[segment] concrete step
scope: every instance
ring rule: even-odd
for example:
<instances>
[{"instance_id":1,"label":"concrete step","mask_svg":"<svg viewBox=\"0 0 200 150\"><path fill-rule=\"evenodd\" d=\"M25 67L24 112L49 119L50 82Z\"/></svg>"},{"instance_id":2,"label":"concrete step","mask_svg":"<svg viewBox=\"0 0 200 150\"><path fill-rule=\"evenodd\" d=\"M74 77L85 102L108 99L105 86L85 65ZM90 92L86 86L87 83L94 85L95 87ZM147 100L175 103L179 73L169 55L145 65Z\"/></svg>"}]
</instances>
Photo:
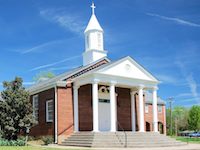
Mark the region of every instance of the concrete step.
<instances>
[{"instance_id":1,"label":"concrete step","mask_svg":"<svg viewBox=\"0 0 200 150\"><path fill-rule=\"evenodd\" d=\"M125 136L124 132L101 132L97 133L91 132L78 132L73 134L62 142L62 145L72 146L91 147L124 147L125 143ZM127 147L146 147L173 146L180 146L185 144L186 143L179 142L164 135L162 135L158 133L148 132L144 133L134 132L136 133L130 132L126 132L127 138Z\"/></svg>"}]
</instances>

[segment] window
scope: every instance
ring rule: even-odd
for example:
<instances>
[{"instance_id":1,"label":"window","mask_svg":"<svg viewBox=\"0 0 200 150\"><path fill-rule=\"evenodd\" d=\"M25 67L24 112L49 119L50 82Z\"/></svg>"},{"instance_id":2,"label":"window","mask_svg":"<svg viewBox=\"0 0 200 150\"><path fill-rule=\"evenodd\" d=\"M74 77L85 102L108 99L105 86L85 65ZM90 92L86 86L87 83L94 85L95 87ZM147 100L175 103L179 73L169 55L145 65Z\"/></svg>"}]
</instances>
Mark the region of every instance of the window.
<instances>
[{"instance_id":1,"label":"window","mask_svg":"<svg viewBox=\"0 0 200 150\"><path fill-rule=\"evenodd\" d=\"M145 113L148 113L148 104L145 104Z\"/></svg>"},{"instance_id":2,"label":"window","mask_svg":"<svg viewBox=\"0 0 200 150\"><path fill-rule=\"evenodd\" d=\"M32 99L33 111L33 116L37 122L39 119L39 102L38 95L34 95Z\"/></svg>"},{"instance_id":3,"label":"window","mask_svg":"<svg viewBox=\"0 0 200 150\"><path fill-rule=\"evenodd\" d=\"M158 105L158 112L161 113L162 113L162 105Z\"/></svg>"},{"instance_id":4,"label":"window","mask_svg":"<svg viewBox=\"0 0 200 150\"><path fill-rule=\"evenodd\" d=\"M46 102L46 122L53 122L53 100L49 100L47 101Z\"/></svg>"}]
</instances>

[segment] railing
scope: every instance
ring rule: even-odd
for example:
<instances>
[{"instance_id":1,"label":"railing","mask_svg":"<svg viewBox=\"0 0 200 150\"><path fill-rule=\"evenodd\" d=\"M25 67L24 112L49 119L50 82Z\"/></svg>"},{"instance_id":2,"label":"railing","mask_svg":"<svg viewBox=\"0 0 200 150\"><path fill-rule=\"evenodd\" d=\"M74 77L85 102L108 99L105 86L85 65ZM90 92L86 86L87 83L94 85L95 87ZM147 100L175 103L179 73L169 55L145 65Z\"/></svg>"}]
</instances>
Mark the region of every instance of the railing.
<instances>
[{"instance_id":1,"label":"railing","mask_svg":"<svg viewBox=\"0 0 200 150\"><path fill-rule=\"evenodd\" d=\"M117 120L117 123L120 129L123 131L124 135L124 146L126 149L127 145L127 133L126 132L119 122ZM121 142L121 139L119 139L119 136L117 134L117 133L116 131L116 137L117 135L118 137L118 138Z\"/></svg>"}]
</instances>

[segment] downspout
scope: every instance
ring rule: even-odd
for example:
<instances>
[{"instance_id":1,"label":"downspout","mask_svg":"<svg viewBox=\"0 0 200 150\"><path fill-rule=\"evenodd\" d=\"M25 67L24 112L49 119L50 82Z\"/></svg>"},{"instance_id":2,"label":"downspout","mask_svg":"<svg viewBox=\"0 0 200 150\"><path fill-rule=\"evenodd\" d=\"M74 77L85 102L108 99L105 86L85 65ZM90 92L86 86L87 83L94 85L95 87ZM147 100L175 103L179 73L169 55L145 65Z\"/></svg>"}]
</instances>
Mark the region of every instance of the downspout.
<instances>
[{"instance_id":1,"label":"downspout","mask_svg":"<svg viewBox=\"0 0 200 150\"><path fill-rule=\"evenodd\" d=\"M57 94L57 86L54 87L55 93L55 127L54 125L55 131L55 142L57 145L58 141L58 114L57 116L58 112L58 108L57 110L58 106L58 102L56 101L58 101Z\"/></svg>"}]
</instances>

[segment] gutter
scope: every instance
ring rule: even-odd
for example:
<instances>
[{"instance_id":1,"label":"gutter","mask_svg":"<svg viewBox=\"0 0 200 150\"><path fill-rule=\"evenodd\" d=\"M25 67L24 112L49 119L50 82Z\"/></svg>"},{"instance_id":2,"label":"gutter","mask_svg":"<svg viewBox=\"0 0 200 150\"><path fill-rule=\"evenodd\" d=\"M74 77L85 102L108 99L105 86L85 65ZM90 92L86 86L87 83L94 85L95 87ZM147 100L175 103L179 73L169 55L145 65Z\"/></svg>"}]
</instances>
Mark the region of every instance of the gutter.
<instances>
[{"instance_id":1,"label":"gutter","mask_svg":"<svg viewBox=\"0 0 200 150\"><path fill-rule=\"evenodd\" d=\"M57 86L54 87L55 93L55 114L54 112L55 118L55 126L54 124L55 132L54 130L55 134L55 144L59 143L58 142L58 103L57 90Z\"/></svg>"}]
</instances>

